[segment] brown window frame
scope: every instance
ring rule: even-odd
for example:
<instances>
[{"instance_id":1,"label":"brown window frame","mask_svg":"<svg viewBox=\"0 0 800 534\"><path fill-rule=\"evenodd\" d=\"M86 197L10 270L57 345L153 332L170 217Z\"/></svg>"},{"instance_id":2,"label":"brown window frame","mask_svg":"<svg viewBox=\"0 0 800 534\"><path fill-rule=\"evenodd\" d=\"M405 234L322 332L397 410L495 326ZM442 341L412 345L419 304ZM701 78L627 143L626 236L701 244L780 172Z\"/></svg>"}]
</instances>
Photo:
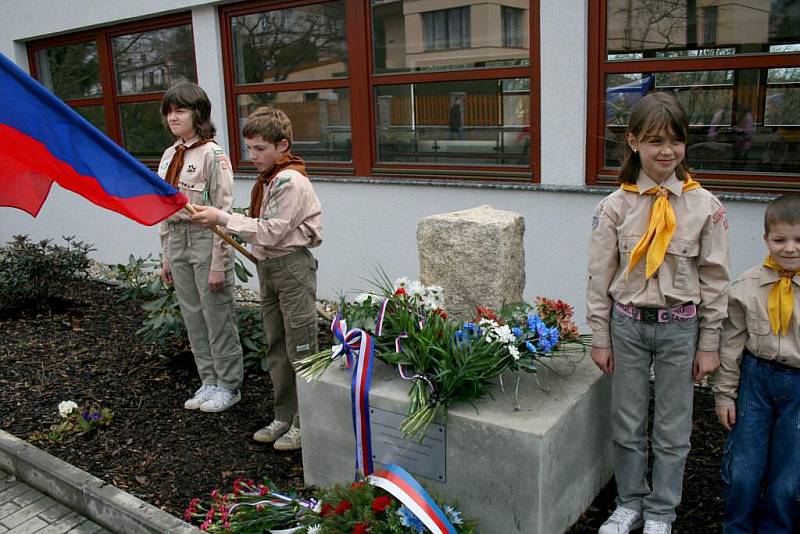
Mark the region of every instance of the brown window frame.
<instances>
[{"instance_id":1,"label":"brown window frame","mask_svg":"<svg viewBox=\"0 0 800 534\"><path fill-rule=\"evenodd\" d=\"M119 36L187 24L192 27L192 17L190 12L184 12L129 23L125 23L78 32L56 37L39 39L29 42L27 48L29 65L31 76L38 79L39 75L39 68L36 58L37 52L50 47L94 41L97 46L100 81L103 88L103 95L98 97L74 98L62 100L72 107L78 106L102 105L105 113L106 135L124 148L119 107L122 104L161 101L165 91L158 91L132 95L119 95L116 84L116 77L111 50L112 39ZM158 165L158 160L142 159L143 163L153 168ZM196 58L194 64L195 78L197 78Z\"/></svg>"},{"instance_id":2,"label":"brown window frame","mask_svg":"<svg viewBox=\"0 0 800 534\"><path fill-rule=\"evenodd\" d=\"M800 67L800 53L764 54L744 54L729 56L668 59L664 58L654 58L608 61L606 51L606 0L588 2L589 16L588 41L589 61L587 107L588 111L587 123L586 152L587 185L608 185L617 183L618 169L604 166L603 151L605 86L604 82L606 74L671 72L684 71L760 69ZM768 192L797 191L800 187L800 176L770 173L736 172L712 172L699 170L695 173L704 184L719 190ZM763 102L766 85L759 87L759 99Z\"/></svg>"},{"instance_id":3,"label":"brown window frame","mask_svg":"<svg viewBox=\"0 0 800 534\"><path fill-rule=\"evenodd\" d=\"M351 105L351 136L352 162L309 162L309 170L316 174L411 178L458 178L480 180L492 179L539 183L540 154L539 15L539 0L529 0L529 65L524 67L510 67L430 72L379 74L373 73L372 26L370 0L346 0L346 36L348 51L348 77L319 80L290 82L273 82L236 85L234 81L231 21L233 17L267 10L283 9L324 2L326 0L289 0L277 2L260 0L220 6L220 16L225 92L231 154L235 170L243 172L255 172L255 167L241 159L236 100L239 94L341 88L349 89L351 103L359 102L357 114L355 105ZM512 78L530 78L530 151L528 165L512 166L381 163L377 161L377 142L375 128L375 88L385 85Z\"/></svg>"}]
</instances>

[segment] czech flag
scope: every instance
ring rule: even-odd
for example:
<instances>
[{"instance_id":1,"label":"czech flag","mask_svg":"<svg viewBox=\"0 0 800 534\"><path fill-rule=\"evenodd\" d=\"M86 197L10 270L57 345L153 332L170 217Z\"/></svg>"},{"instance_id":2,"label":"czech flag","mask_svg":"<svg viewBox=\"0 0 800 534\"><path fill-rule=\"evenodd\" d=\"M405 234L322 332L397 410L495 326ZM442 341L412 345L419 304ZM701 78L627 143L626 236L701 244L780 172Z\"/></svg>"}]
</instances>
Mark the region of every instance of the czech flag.
<instances>
[{"instance_id":1,"label":"czech flag","mask_svg":"<svg viewBox=\"0 0 800 534\"><path fill-rule=\"evenodd\" d=\"M18 208L36 216L47 197L53 182L84 197L95 204L116 212L145 225L152 225L168 217L187 204L187 198L120 147L0 53L0 205Z\"/></svg>"}]
</instances>

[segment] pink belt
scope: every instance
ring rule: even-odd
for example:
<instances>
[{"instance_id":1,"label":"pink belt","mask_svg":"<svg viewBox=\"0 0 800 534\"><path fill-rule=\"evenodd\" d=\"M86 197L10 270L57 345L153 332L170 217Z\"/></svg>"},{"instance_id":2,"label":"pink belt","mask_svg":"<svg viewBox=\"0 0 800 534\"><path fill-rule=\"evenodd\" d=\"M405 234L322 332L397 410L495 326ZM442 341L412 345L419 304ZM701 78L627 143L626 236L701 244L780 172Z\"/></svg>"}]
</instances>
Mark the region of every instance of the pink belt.
<instances>
[{"instance_id":1,"label":"pink belt","mask_svg":"<svg viewBox=\"0 0 800 534\"><path fill-rule=\"evenodd\" d=\"M670 308L639 308L632 305L625 305L614 301L614 309L621 314L641 322L652 323L685 322L697 317L697 306L693 303L686 303Z\"/></svg>"}]
</instances>

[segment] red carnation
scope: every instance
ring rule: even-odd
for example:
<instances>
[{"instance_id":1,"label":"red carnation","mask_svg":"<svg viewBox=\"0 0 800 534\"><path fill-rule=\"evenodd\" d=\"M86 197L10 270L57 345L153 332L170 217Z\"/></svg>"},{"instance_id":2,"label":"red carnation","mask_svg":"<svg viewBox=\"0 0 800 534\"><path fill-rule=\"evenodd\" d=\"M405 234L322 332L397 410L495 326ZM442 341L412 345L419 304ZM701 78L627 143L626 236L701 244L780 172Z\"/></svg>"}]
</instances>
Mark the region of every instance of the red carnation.
<instances>
[{"instance_id":1,"label":"red carnation","mask_svg":"<svg viewBox=\"0 0 800 534\"><path fill-rule=\"evenodd\" d=\"M406 290L402 287L399 287L394 293L395 296L398 296L407 295L407 294Z\"/></svg>"},{"instance_id":2,"label":"red carnation","mask_svg":"<svg viewBox=\"0 0 800 534\"><path fill-rule=\"evenodd\" d=\"M390 497L386 496L379 496L373 500L371 507L373 511L378 512L383 512L390 506L392 501Z\"/></svg>"},{"instance_id":3,"label":"red carnation","mask_svg":"<svg viewBox=\"0 0 800 534\"><path fill-rule=\"evenodd\" d=\"M368 532L368 528L366 524L362 523L357 523L354 527L352 533L353 534L367 534Z\"/></svg>"},{"instance_id":4,"label":"red carnation","mask_svg":"<svg viewBox=\"0 0 800 534\"><path fill-rule=\"evenodd\" d=\"M360 488L364 486L364 482L362 481L358 481L360 482L353 482L350 487L352 488L350 489L355 489Z\"/></svg>"},{"instance_id":5,"label":"red carnation","mask_svg":"<svg viewBox=\"0 0 800 534\"><path fill-rule=\"evenodd\" d=\"M481 319L485 319L497 321L498 317L494 311L487 307L476 307L476 311L478 315L476 321Z\"/></svg>"},{"instance_id":6,"label":"red carnation","mask_svg":"<svg viewBox=\"0 0 800 534\"><path fill-rule=\"evenodd\" d=\"M342 515L343 514L348 510L352 508L352 504L348 501L347 500L343 500L338 504L334 510L334 514L338 515Z\"/></svg>"},{"instance_id":7,"label":"red carnation","mask_svg":"<svg viewBox=\"0 0 800 534\"><path fill-rule=\"evenodd\" d=\"M432 314L440 317L443 319L447 319L448 316L446 312L440 308L437 308L433 310Z\"/></svg>"},{"instance_id":8,"label":"red carnation","mask_svg":"<svg viewBox=\"0 0 800 534\"><path fill-rule=\"evenodd\" d=\"M323 518L330 515L334 512L333 508L330 504L326 503L324 503L321 509L320 514Z\"/></svg>"}]
</instances>

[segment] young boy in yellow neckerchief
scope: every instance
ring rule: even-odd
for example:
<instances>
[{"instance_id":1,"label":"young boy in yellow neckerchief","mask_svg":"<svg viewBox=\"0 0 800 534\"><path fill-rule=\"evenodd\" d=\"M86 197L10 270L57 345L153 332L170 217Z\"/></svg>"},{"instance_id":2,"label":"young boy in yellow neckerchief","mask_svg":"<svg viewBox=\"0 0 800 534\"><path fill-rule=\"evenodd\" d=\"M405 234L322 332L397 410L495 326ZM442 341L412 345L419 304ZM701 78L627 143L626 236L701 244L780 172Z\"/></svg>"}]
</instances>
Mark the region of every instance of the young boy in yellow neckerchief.
<instances>
[{"instance_id":1,"label":"young boy in yellow neckerchief","mask_svg":"<svg viewBox=\"0 0 800 534\"><path fill-rule=\"evenodd\" d=\"M800 281L800 202L800 195L779 197L768 205L765 215L765 240L769 254L763 263L748 270L731 285L728 294L728 316L724 323L720 350L721 368L710 378L715 394L717 414L721 424L730 432L724 450L722 471L726 498L724 532L800 533L800 325L798 318L800 293L795 287Z\"/></svg>"},{"instance_id":2,"label":"young boy in yellow neckerchief","mask_svg":"<svg viewBox=\"0 0 800 534\"><path fill-rule=\"evenodd\" d=\"M642 98L632 110L626 134L619 189L601 201L593 217L589 259L587 294L587 321L593 332L591 358L603 372L612 374L612 396L611 417L615 475L618 492L617 508L600 529L599 534L626 534L644 523L644 534L670 534L681 498L684 467L689 452L692 423L693 391L692 379L698 381L717 368L719 336L727 304L725 291L729 278L728 225L721 202L691 178L684 160L688 130L686 114L674 97L665 93L653 93ZM654 461L652 487L647 480L647 415L649 403L651 362L655 372L655 406L652 439Z\"/></svg>"}]
</instances>

